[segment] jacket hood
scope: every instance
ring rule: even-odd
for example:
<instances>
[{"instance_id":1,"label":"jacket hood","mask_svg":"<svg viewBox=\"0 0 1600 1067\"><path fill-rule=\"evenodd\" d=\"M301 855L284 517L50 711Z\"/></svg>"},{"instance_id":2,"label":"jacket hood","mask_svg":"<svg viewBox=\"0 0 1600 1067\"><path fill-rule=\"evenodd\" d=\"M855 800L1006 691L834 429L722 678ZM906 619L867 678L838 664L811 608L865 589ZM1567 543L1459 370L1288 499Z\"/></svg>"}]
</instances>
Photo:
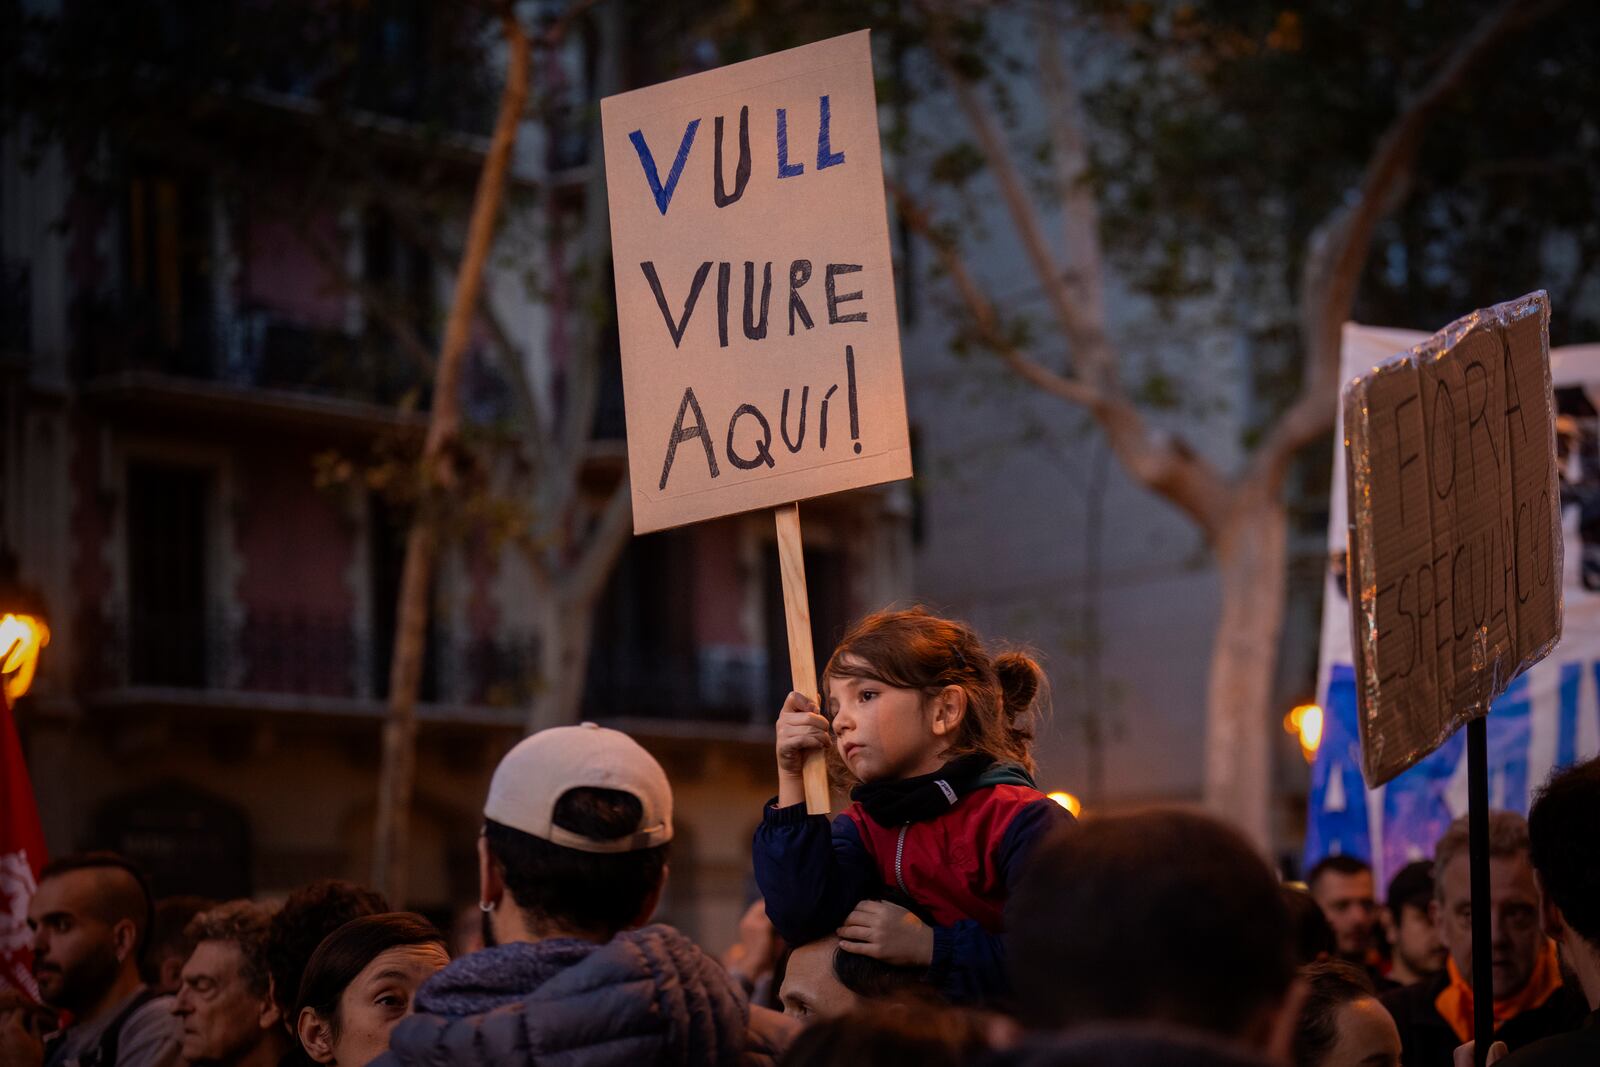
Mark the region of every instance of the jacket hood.
<instances>
[{"instance_id":1,"label":"jacket hood","mask_svg":"<svg viewBox=\"0 0 1600 1067\"><path fill-rule=\"evenodd\" d=\"M1013 762L997 762L983 772L974 784L978 787L984 787L1005 784L1023 786L1037 790L1036 782L1021 764Z\"/></svg>"},{"instance_id":2,"label":"jacket hood","mask_svg":"<svg viewBox=\"0 0 1600 1067\"><path fill-rule=\"evenodd\" d=\"M622 933L604 945L568 939L505 945L463 957L425 983L416 995L417 1014L403 1021L391 1035L391 1054L397 1063L447 1067L556 1063L564 1067L618 1067L649 1064L735 1065L745 1051L750 1011L743 995L718 964L671 927L657 925Z\"/></svg>"}]
</instances>

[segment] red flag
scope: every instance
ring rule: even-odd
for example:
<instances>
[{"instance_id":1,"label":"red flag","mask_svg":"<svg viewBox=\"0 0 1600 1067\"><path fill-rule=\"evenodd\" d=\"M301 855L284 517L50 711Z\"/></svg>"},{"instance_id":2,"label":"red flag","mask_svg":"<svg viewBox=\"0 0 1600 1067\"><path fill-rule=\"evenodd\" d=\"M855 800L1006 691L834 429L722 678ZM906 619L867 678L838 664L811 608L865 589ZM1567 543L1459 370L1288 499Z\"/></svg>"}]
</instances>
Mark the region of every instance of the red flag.
<instances>
[{"instance_id":1,"label":"red flag","mask_svg":"<svg viewBox=\"0 0 1600 1067\"><path fill-rule=\"evenodd\" d=\"M0 686L0 989L12 985L37 1002L38 988L32 974L32 935L26 924L28 906L35 891L37 875L47 861L46 846L33 791L9 702Z\"/></svg>"}]
</instances>

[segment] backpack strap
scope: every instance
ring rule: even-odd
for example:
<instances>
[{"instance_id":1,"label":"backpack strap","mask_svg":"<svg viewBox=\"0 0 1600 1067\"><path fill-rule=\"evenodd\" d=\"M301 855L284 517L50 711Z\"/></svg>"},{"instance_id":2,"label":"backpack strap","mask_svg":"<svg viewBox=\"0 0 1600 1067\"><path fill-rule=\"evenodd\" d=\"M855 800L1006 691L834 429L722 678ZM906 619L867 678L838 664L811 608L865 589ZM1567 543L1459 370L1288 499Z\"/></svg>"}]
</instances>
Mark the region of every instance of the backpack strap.
<instances>
[{"instance_id":1,"label":"backpack strap","mask_svg":"<svg viewBox=\"0 0 1600 1067\"><path fill-rule=\"evenodd\" d=\"M121 1030L132 1015L152 1001L166 994L147 985L117 1014L102 1032L99 1042L80 1059L80 1067L115 1067L118 1059Z\"/></svg>"}]
</instances>

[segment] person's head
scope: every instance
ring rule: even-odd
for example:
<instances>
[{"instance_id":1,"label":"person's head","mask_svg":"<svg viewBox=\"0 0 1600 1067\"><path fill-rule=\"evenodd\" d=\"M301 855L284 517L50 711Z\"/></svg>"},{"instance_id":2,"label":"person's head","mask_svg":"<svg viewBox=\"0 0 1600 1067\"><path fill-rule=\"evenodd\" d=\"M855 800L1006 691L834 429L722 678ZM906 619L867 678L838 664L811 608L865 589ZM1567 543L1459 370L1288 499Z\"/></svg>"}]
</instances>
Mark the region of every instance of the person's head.
<instances>
[{"instance_id":1,"label":"person's head","mask_svg":"<svg viewBox=\"0 0 1600 1067\"><path fill-rule=\"evenodd\" d=\"M399 1021L411 1013L416 989L450 962L442 934L423 917L409 913L385 913L356 918L329 935L313 953L304 971L294 1012L298 1038L305 1052L317 1063L348 1067L364 1065L387 1049L390 1034Z\"/></svg>"},{"instance_id":2,"label":"person's head","mask_svg":"<svg viewBox=\"0 0 1600 1067\"><path fill-rule=\"evenodd\" d=\"M1372 869L1366 862L1352 856L1334 855L1323 859L1313 866L1307 878L1308 888L1333 929L1338 953L1348 959L1361 962L1373 944L1373 937L1378 921L1378 905Z\"/></svg>"},{"instance_id":3,"label":"person's head","mask_svg":"<svg viewBox=\"0 0 1600 1067\"><path fill-rule=\"evenodd\" d=\"M829 1019L858 1010L862 998L843 983L834 970L834 961L838 952L839 938L831 935L794 948L788 955L779 995L784 1014L804 1023Z\"/></svg>"},{"instance_id":4,"label":"person's head","mask_svg":"<svg viewBox=\"0 0 1600 1067\"><path fill-rule=\"evenodd\" d=\"M1401 1041L1393 1018L1377 999L1372 984L1363 971L1343 961L1327 961L1304 968L1301 973L1307 988L1293 1042L1294 1067L1400 1067Z\"/></svg>"},{"instance_id":5,"label":"person's head","mask_svg":"<svg viewBox=\"0 0 1600 1067\"><path fill-rule=\"evenodd\" d=\"M1336 951L1336 944L1332 928L1320 908L1307 890L1290 885L1282 885L1281 895L1289 914L1294 941L1296 962L1302 966L1332 957Z\"/></svg>"},{"instance_id":6,"label":"person's head","mask_svg":"<svg viewBox=\"0 0 1600 1067\"><path fill-rule=\"evenodd\" d=\"M290 1032L295 1032L295 1011L302 974L312 954L327 936L355 918L390 911L387 899L377 891L351 882L330 878L312 882L292 892L273 916L268 942L267 957L275 1001Z\"/></svg>"},{"instance_id":7,"label":"person's head","mask_svg":"<svg viewBox=\"0 0 1600 1067\"><path fill-rule=\"evenodd\" d=\"M1246 840L1230 827L1208 816L1181 810L1154 810L1145 813L1105 817L1059 831L1038 846L1006 908L1006 941L1020 1016L1025 1024L1037 1029L1065 1029L1098 1022L1141 1021L1187 1027L1222 1036L1248 1047L1265 1048L1274 1034L1295 972L1289 914L1274 874Z\"/></svg>"},{"instance_id":8,"label":"person's head","mask_svg":"<svg viewBox=\"0 0 1600 1067\"><path fill-rule=\"evenodd\" d=\"M785 1067L833 1067L858 1064L879 1067L959 1067L979 1060L990 1048L989 1028L982 1016L953 1007L930 1013L924 1005L884 1002L816 1022L800 1033L779 1062Z\"/></svg>"},{"instance_id":9,"label":"person's head","mask_svg":"<svg viewBox=\"0 0 1600 1067\"><path fill-rule=\"evenodd\" d=\"M890 964L862 953L848 951L840 947L833 953L832 967L834 975L844 987L859 997L869 1001L896 1000L908 1003L918 1001L938 1002L942 999L936 989L925 979L926 967Z\"/></svg>"},{"instance_id":10,"label":"person's head","mask_svg":"<svg viewBox=\"0 0 1600 1067\"><path fill-rule=\"evenodd\" d=\"M587 724L545 730L523 739L502 759L493 776L484 810L485 824L480 843L480 903L491 911L491 933L497 942L567 936L605 942L621 931L647 922L664 887L672 824L672 793L663 769L650 754L624 733Z\"/></svg>"},{"instance_id":11,"label":"person's head","mask_svg":"<svg viewBox=\"0 0 1600 1067\"><path fill-rule=\"evenodd\" d=\"M1389 884L1383 916L1385 931L1392 948L1396 967L1410 975L1419 977L1438 973L1444 967L1447 954L1433 919L1430 906L1435 894L1433 863L1420 859L1407 865L1397 872Z\"/></svg>"},{"instance_id":12,"label":"person's head","mask_svg":"<svg viewBox=\"0 0 1600 1067\"><path fill-rule=\"evenodd\" d=\"M265 906L246 900L233 900L197 914L187 926L187 935L196 946L182 967L173 1013L181 1019L181 1055L186 1063L224 1065L238 1062L264 1044L275 1047L285 1043L281 1013L272 999L266 953L271 913Z\"/></svg>"},{"instance_id":13,"label":"person's head","mask_svg":"<svg viewBox=\"0 0 1600 1067\"><path fill-rule=\"evenodd\" d=\"M108 851L63 856L42 869L36 892L29 903L27 923L32 932L33 970L44 1003L86 1020L96 1010L107 1006L103 1002L111 990L138 985L138 964L152 921L152 901L143 874L125 858Z\"/></svg>"},{"instance_id":14,"label":"person's head","mask_svg":"<svg viewBox=\"0 0 1600 1067\"><path fill-rule=\"evenodd\" d=\"M851 773L864 782L899 779L934 770L947 759L979 752L1032 769L1033 722L1044 676L1035 660L1015 651L991 657L969 626L916 609L880 612L866 617L844 636L829 661L823 677L824 703L834 731L839 754Z\"/></svg>"},{"instance_id":15,"label":"person's head","mask_svg":"<svg viewBox=\"0 0 1600 1067\"><path fill-rule=\"evenodd\" d=\"M1545 939L1540 929L1538 891L1530 860L1527 822L1520 816L1507 811L1488 812L1491 948L1493 960L1493 996L1500 999L1520 992L1531 978ZM1470 879L1469 832L1466 815L1454 821L1437 844L1434 863L1435 898L1431 909L1441 938L1464 981L1472 983L1472 903Z\"/></svg>"},{"instance_id":16,"label":"person's head","mask_svg":"<svg viewBox=\"0 0 1600 1067\"><path fill-rule=\"evenodd\" d=\"M1531 859L1537 875L1545 930L1569 956L1576 952L1600 953L1600 757L1554 773L1534 799L1528 819Z\"/></svg>"},{"instance_id":17,"label":"person's head","mask_svg":"<svg viewBox=\"0 0 1600 1067\"><path fill-rule=\"evenodd\" d=\"M195 915L216 905L216 901L196 896L176 896L164 898L156 902L152 929L142 959L140 970L143 981L152 987L167 992L176 991L182 966L195 946L188 936L186 928Z\"/></svg>"},{"instance_id":18,"label":"person's head","mask_svg":"<svg viewBox=\"0 0 1600 1067\"><path fill-rule=\"evenodd\" d=\"M793 949L788 956L779 993L780 1003L785 1014L802 1022L830 1019L858 1009L866 1002L889 1000L936 999L937 994L923 979L924 968L892 965L862 954L842 950L838 936L829 935Z\"/></svg>"}]
</instances>

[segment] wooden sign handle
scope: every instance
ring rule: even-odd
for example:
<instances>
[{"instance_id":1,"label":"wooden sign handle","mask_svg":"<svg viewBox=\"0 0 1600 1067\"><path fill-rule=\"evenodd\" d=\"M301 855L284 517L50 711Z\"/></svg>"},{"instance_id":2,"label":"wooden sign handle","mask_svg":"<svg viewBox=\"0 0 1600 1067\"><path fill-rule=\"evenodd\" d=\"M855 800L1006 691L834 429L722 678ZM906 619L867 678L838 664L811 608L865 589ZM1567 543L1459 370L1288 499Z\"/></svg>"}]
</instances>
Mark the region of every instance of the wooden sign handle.
<instances>
[{"instance_id":1,"label":"wooden sign handle","mask_svg":"<svg viewBox=\"0 0 1600 1067\"><path fill-rule=\"evenodd\" d=\"M802 537L797 502L775 508L776 531L793 689L814 700L819 700L804 563ZM803 782L808 814L829 814L831 804L825 752L817 751L808 754L803 766Z\"/></svg>"}]
</instances>

